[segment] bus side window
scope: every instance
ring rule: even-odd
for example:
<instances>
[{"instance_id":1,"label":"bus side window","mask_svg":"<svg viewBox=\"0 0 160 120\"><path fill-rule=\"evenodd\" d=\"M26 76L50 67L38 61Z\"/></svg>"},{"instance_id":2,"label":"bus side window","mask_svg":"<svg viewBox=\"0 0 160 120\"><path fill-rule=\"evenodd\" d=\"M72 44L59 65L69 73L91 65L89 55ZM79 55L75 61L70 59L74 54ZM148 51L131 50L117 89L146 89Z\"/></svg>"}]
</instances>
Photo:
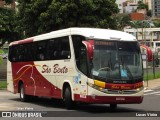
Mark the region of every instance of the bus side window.
<instances>
[{"instance_id":1,"label":"bus side window","mask_svg":"<svg viewBox=\"0 0 160 120\"><path fill-rule=\"evenodd\" d=\"M47 48L47 60L54 60L55 58L55 53L54 55L55 49L55 41L56 40L52 39L50 40L49 40Z\"/></svg>"},{"instance_id":2,"label":"bus side window","mask_svg":"<svg viewBox=\"0 0 160 120\"><path fill-rule=\"evenodd\" d=\"M37 57L39 61L40 60L44 60L44 52L43 54L44 48L41 46L38 47L38 52L39 52Z\"/></svg>"},{"instance_id":3,"label":"bus side window","mask_svg":"<svg viewBox=\"0 0 160 120\"><path fill-rule=\"evenodd\" d=\"M71 57L70 50L69 37L68 36L66 37L61 38L61 58L64 59L70 59Z\"/></svg>"},{"instance_id":4,"label":"bus side window","mask_svg":"<svg viewBox=\"0 0 160 120\"><path fill-rule=\"evenodd\" d=\"M30 43L32 44L28 44L28 55L29 59L28 57L29 61L33 61L36 60L36 44L34 43Z\"/></svg>"},{"instance_id":5,"label":"bus side window","mask_svg":"<svg viewBox=\"0 0 160 120\"><path fill-rule=\"evenodd\" d=\"M87 63L87 53L85 45L81 42L86 39L84 38L86 37L75 35L73 35L72 38L74 50L76 62L77 67L83 74L87 75L88 74Z\"/></svg>"},{"instance_id":6,"label":"bus side window","mask_svg":"<svg viewBox=\"0 0 160 120\"><path fill-rule=\"evenodd\" d=\"M9 49L9 59L11 62L15 62L19 59L17 59L17 54L16 56L17 52L17 49L15 47L17 46L10 46Z\"/></svg>"},{"instance_id":7,"label":"bus side window","mask_svg":"<svg viewBox=\"0 0 160 120\"><path fill-rule=\"evenodd\" d=\"M37 56L37 60L40 61L46 60L46 55L45 51L46 53L46 48L47 42L45 41L39 41L41 42L37 42L36 47L37 45L37 53L36 51Z\"/></svg>"},{"instance_id":8,"label":"bus side window","mask_svg":"<svg viewBox=\"0 0 160 120\"><path fill-rule=\"evenodd\" d=\"M15 62L19 62L20 60L20 53L19 46L17 45L13 46L11 46L11 59L12 57L11 61Z\"/></svg>"},{"instance_id":9,"label":"bus side window","mask_svg":"<svg viewBox=\"0 0 160 120\"><path fill-rule=\"evenodd\" d=\"M26 57L25 49L25 45L20 45L18 50L20 51L18 53L19 61L25 61L25 55Z\"/></svg>"},{"instance_id":10,"label":"bus side window","mask_svg":"<svg viewBox=\"0 0 160 120\"><path fill-rule=\"evenodd\" d=\"M87 75L87 52L86 48L84 44L82 44L80 49L81 51L80 50L79 64L78 69L79 67L80 71L86 75Z\"/></svg>"},{"instance_id":11,"label":"bus side window","mask_svg":"<svg viewBox=\"0 0 160 120\"><path fill-rule=\"evenodd\" d=\"M78 65L79 63L80 49L80 47L82 43L83 40L85 40L85 38L81 36L73 35L72 38L73 43L74 51L76 62Z\"/></svg>"}]
</instances>

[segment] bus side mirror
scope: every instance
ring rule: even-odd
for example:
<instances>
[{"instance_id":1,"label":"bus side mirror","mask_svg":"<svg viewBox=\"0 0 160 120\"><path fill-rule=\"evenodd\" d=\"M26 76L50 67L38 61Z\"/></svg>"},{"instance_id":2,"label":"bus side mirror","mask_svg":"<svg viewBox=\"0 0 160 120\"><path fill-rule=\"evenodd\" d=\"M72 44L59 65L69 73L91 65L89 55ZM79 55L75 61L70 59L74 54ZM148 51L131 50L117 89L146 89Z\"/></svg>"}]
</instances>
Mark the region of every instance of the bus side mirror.
<instances>
[{"instance_id":1,"label":"bus side mirror","mask_svg":"<svg viewBox=\"0 0 160 120\"><path fill-rule=\"evenodd\" d=\"M90 41L82 41L82 43L86 46L88 54L89 60L92 61L93 59L93 49L94 41L92 40L88 40Z\"/></svg>"},{"instance_id":2,"label":"bus side mirror","mask_svg":"<svg viewBox=\"0 0 160 120\"><path fill-rule=\"evenodd\" d=\"M142 54L146 54L147 56L148 63L149 62L153 61L152 60L152 53L151 48L147 47L149 46L143 45L142 44L140 45L141 51Z\"/></svg>"}]
</instances>

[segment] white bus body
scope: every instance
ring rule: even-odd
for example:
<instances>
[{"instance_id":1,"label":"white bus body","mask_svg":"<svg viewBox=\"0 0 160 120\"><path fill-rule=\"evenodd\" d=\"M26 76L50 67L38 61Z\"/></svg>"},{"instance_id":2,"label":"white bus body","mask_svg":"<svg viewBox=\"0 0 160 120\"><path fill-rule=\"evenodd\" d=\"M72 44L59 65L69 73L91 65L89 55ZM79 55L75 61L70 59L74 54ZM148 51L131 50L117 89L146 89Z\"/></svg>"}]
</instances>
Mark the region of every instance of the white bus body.
<instances>
[{"instance_id":1,"label":"white bus body","mask_svg":"<svg viewBox=\"0 0 160 120\"><path fill-rule=\"evenodd\" d=\"M22 101L27 100L28 96L41 96L45 97L63 99L67 108L71 108L73 102L100 103L105 104L109 104L114 108L117 104L136 103L141 103L143 100L143 77L141 56L140 52L139 45L135 37L127 33L119 31L105 29L89 28L70 28L62 30L55 31L45 34L36 36L22 40L13 42L9 46L9 59L7 69L7 76L8 90L14 93L20 93L20 97Z\"/></svg>"}]
</instances>

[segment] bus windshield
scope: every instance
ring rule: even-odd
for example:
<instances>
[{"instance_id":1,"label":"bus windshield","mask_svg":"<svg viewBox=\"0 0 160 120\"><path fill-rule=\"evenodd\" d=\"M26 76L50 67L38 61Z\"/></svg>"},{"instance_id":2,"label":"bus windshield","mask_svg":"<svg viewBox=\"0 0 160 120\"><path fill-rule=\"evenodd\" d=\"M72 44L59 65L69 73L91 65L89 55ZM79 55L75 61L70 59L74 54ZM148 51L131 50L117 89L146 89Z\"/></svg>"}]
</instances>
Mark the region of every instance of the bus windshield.
<instances>
[{"instance_id":1,"label":"bus windshield","mask_svg":"<svg viewBox=\"0 0 160 120\"><path fill-rule=\"evenodd\" d=\"M92 71L91 73L95 80L96 79L97 79L112 83L130 83L136 80L137 79L142 79L143 74L142 70L142 66L140 49L137 42L126 42L110 41L106 41L96 40L94 43L94 47Z\"/></svg>"}]
</instances>

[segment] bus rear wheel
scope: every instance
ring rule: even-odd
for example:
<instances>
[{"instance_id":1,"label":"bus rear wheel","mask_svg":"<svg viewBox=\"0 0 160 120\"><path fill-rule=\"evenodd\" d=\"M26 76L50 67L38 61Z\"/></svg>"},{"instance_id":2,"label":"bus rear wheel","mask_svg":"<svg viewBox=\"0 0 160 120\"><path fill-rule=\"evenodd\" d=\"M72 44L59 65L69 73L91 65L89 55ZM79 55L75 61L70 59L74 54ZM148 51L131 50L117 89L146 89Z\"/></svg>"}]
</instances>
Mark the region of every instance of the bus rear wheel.
<instances>
[{"instance_id":1,"label":"bus rear wheel","mask_svg":"<svg viewBox=\"0 0 160 120\"><path fill-rule=\"evenodd\" d=\"M26 102L28 99L28 97L25 93L24 89L24 85L22 83L20 86L20 99L22 102Z\"/></svg>"},{"instance_id":2,"label":"bus rear wheel","mask_svg":"<svg viewBox=\"0 0 160 120\"><path fill-rule=\"evenodd\" d=\"M64 93L64 99L65 107L68 109L72 109L73 107L73 103L71 95L71 91L70 87L66 87Z\"/></svg>"}]
</instances>

